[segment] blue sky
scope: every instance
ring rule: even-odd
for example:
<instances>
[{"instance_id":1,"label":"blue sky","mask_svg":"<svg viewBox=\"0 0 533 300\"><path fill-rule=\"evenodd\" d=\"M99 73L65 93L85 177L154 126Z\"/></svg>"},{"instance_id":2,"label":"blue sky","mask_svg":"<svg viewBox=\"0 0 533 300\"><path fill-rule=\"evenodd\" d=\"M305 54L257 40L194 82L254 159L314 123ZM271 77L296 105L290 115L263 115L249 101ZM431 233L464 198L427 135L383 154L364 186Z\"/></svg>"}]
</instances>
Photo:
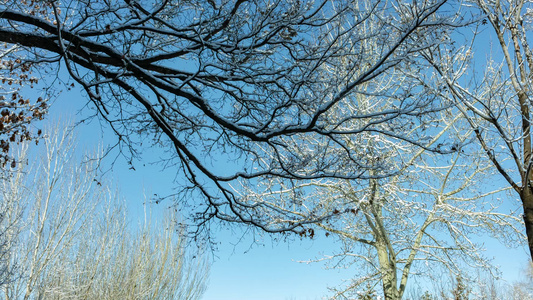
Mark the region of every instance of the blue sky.
<instances>
[{"instance_id":1,"label":"blue sky","mask_svg":"<svg viewBox=\"0 0 533 300\"><path fill-rule=\"evenodd\" d=\"M313 240L295 240L288 242L274 242L267 236L253 236L245 233L240 229L231 230L222 228L217 234L218 249L212 262L208 289L203 299L208 300L240 299L273 300L296 300L319 299L328 294L327 286L341 286L343 281L357 274L357 270L325 270L323 263L301 263L297 261L305 261L331 254L338 246L333 239L320 238ZM128 210L133 221L143 213L143 204L146 195L170 193L174 176L171 170L162 170L160 166L140 163L135 164L136 171L131 170L123 158L119 158L106 176L115 183L128 204ZM503 278L510 282L517 280L521 269L529 258L524 246L517 249L508 249L493 240L481 238L487 249L486 256L495 258L495 263L501 267ZM74 89L58 96L51 109L47 122L54 122L57 118L75 120L81 117L73 114L85 104L86 98L82 91ZM82 147L93 149L99 142L109 143L114 141L114 137L107 132L101 133L98 123L77 127L79 142ZM156 160L158 154L146 149L144 154L148 161ZM164 210L171 202L164 202L155 207L157 216L157 210Z\"/></svg>"},{"instance_id":2,"label":"blue sky","mask_svg":"<svg viewBox=\"0 0 533 300\"><path fill-rule=\"evenodd\" d=\"M328 294L327 287L341 285L343 280L347 280L359 273L356 269L340 270L326 270L322 263L302 263L298 262L319 258L332 253L338 246L333 239L320 237L313 240L292 240L288 242L273 242L269 236L253 236L238 228L231 230L222 228L216 232L217 250L213 255L208 289L204 297L205 300L222 300L227 299L238 300L252 299L289 300L319 299ZM162 195L171 193L175 175L170 169L164 170L158 165L135 163L135 170L131 169L120 155L106 176L115 183L121 194L127 200L129 214L133 221L143 214L146 197L156 193ZM486 256L494 257L496 265L500 266L503 273L503 278L510 282L518 279L522 267L530 258L524 246L516 249L508 249L493 240L480 237L479 240L484 242L487 249ZM78 121L83 117L75 114L79 110L86 104L87 98L83 91L76 88L70 91L65 91L57 96L46 121L53 122L58 119ZM79 126L77 130L80 145L84 148L94 149L98 143L113 143L117 138L110 132L102 132L96 121L92 124ZM143 153L147 161L155 161L160 154L148 149ZM164 202L155 208L154 217L172 203ZM114 157L110 156L103 162L109 166Z\"/></svg>"}]
</instances>

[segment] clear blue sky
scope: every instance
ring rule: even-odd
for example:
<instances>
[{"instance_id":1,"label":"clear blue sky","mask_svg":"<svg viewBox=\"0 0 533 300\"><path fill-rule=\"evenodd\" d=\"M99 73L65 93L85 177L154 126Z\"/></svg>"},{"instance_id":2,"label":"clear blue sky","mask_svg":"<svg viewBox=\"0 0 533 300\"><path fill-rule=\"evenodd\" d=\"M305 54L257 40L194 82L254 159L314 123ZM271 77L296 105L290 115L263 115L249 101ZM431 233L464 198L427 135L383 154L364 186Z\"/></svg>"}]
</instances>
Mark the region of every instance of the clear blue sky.
<instances>
[{"instance_id":1,"label":"clear blue sky","mask_svg":"<svg viewBox=\"0 0 533 300\"><path fill-rule=\"evenodd\" d=\"M248 299L263 300L294 300L319 299L328 294L327 287L342 284L343 279L348 279L355 274L358 270L326 270L321 263L298 263L332 253L337 246L330 238L326 239L295 241L288 243L274 243L267 237L255 237L247 235L241 240L242 234L239 230L233 231L222 229L217 236L219 243L215 259L211 265L209 287L204 297L205 300L244 300ZM109 175L117 184L122 196L127 199L130 215L133 219L143 214L144 195L162 194L170 192L174 175L170 170L162 171L159 166L136 164L133 172L123 160L119 158ZM504 278L511 282L517 279L523 264L529 259L525 248L508 249L493 241L486 239L487 257L495 257L496 264L500 265ZM48 120L52 121L59 117L63 119L81 119L72 114L86 102L85 95L77 90L61 93L52 106ZM82 126L77 129L80 145L92 148L102 141L102 133L97 124ZM152 158L158 155L147 150L144 155ZM169 203L163 203L158 206L164 208Z\"/></svg>"}]
</instances>

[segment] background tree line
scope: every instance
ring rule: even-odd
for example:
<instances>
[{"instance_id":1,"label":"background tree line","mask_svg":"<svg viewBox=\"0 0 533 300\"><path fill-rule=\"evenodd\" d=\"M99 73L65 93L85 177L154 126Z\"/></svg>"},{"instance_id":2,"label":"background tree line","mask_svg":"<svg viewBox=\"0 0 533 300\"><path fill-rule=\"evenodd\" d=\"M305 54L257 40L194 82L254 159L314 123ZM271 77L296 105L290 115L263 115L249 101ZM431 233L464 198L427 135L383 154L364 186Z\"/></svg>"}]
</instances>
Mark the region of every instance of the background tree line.
<instances>
[{"instance_id":1,"label":"background tree line","mask_svg":"<svg viewBox=\"0 0 533 300\"><path fill-rule=\"evenodd\" d=\"M10 173L1 181L0 188L2 214L0 219L2 295L6 299L198 299L205 290L208 270L206 262L199 253L191 254L185 250L186 243L183 231L177 231L175 226L179 216L168 211L164 218L155 222L150 214L134 229L126 214L126 205L113 188L98 176L96 166L98 159L88 156L84 159L75 153L76 139L69 127L46 128L47 135L40 140L44 148L37 154L30 155L27 147L20 148L13 158L20 162L18 168Z\"/></svg>"}]
</instances>

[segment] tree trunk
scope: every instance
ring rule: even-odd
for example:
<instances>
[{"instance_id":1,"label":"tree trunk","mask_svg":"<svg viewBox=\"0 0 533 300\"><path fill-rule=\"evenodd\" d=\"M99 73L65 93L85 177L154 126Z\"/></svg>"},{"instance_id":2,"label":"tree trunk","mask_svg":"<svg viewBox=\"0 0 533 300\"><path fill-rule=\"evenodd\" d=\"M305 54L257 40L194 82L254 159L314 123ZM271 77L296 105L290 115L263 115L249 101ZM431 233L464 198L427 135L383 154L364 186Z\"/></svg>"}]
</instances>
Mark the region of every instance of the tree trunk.
<instances>
[{"instance_id":1,"label":"tree trunk","mask_svg":"<svg viewBox=\"0 0 533 300\"><path fill-rule=\"evenodd\" d=\"M520 196L523 204L524 214L524 221L526 229L526 232L528 240L528 245L532 261L533 261L533 191L531 187L527 186L522 189Z\"/></svg>"},{"instance_id":2,"label":"tree trunk","mask_svg":"<svg viewBox=\"0 0 533 300\"><path fill-rule=\"evenodd\" d=\"M383 291L385 300L400 300L398 294L397 283L396 268L391 262L385 245L379 243L376 248L378 253L378 258L380 265L382 279Z\"/></svg>"}]
</instances>

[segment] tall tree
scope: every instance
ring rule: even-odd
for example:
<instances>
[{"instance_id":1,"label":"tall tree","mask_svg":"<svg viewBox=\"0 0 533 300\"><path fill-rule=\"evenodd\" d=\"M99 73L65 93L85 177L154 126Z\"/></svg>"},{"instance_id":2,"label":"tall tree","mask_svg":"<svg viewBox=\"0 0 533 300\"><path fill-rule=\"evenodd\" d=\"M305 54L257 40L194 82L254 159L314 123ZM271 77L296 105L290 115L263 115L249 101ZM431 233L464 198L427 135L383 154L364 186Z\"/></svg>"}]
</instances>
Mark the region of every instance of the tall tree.
<instances>
[{"instance_id":1,"label":"tall tree","mask_svg":"<svg viewBox=\"0 0 533 300\"><path fill-rule=\"evenodd\" d=\"M533 258L533 169L531 134L531 82L533 66L533 53L529 44L528 27L531 21L531 3L522 0L500 1L488 1L480 0L472 2L482 17L473 27L473 33L466 34L470 40L464 42L458 41L458 46L437 47L426 53L427 58L433 65L438 74L442 79L441 85L437 87L443 97L447 97L454 100L458 110L468 122L475 133L476 140L494 167L522 201L523 215L531 257ZM487 60L479 61L485 56ZM485 50L490 49L490 53Z\"/></svg>"},{"instance_id":2,"label":"tall tree","mask_svg":"<svg viewBox=\"0 0 533 300\"><path fill-rule=\"evenodd\" d=\"M41 120L47 111L46 101L41 98L34 101L24 97L22 90L26 87L31 87L38 82L37 78L32 76L31 70L26 66L20 66L20 47L4 45L0 50L0 171L0 185L5 184L5 177L14 176L9 171L16 167L17 163L11 152L14 145L34 139L37 143L42 130L32 129L36 120ZM22 206L14 197L6 198L4 194L0 201L0 287L11 282L16 275L16 266L11 263L14 245L19 228L19 222L22 215ZM12 192L2 188L3 194ZM14 67L19 63L19 68Z\"/></svg>"},{"instance_id":3,"label":"tall tree","mask_svg":"<svg viewBox=\"0 0 533 300\"><path fill-rule=\"evenodd\" d=\"M395 68L417 72L417 67L410 67L421 50L443 42L436 32L443 26L456 21L451 6L444 15L436 13L447 5L445 0L406 1L305 1L289 0L149 1L105 1L21 1L26 5L32 5L35 13L20 11L20 1L5 0L0 3L0 41L25 47L28 58L25 63L56 67L65 66L71 78L85 90L98 113L118 135L120 143L134 155L141 145L152 144L166 148L168 163L189 180L181 186L181 200L195 206L195 224L204 224L215 218L254 225L268 232L299 231L301 225L334 216L333 211L320 216L308 215L286 220L283 213L260 202L246 202L232 188L241 179L253 184L272 177L303 181L319 178L350 178L383 177L395 172L384 165L371 175L371 167L349 150L348 141L364 131L378 131L404 145L412 144L427 149L427 132L406 129L405 125L424 119L427 112L434 112L446 107L411 81L389 90L374 90L371 85L376 78L386 76ZM374 106L341 115L336 112L345 108L353 95L367 92L380 94L389 101L388 110L378 109ZM341 67L346 71L339 74L329 72L332 67ZM307 141L322 141L317 149ZM430 149L436 151L451 151L451 145L446 149ZM348 159L338 161L339 153ZM363 47L370 40L373 48ZM202 197L205 201L190 200ZM349 125L356 121L359 127Z\"/></svg>"},{"instance_id":4,"label":"tall tree","mask_svg":"<svg viewBox=\"0 0 533 300\"><path fill-rule=\"evenodd\" d=\"M247 203L260 203L275 210L277 215L269 214L272 223L295 220L311 215L322 219L314 224L302 225L300 235L312 238L326 231L326 236L337 236L344 245L331 259L331 265L356 271L356 277L347 286L336 291L334 298L349 299L365 284L372 286L381 285L385 299L401 299L413 276L441 276L443 270L459 276L465 265L490 268L490 264L484 260L480 245L471 241L472 237L483 232L511 245L520 244L523 236L519 233L520 218L498 209L496 198L507 188L495 185L480 191L482 180L492 175L491 169L478 153L466 151L474 148L468 145L474 134L460 114L425 110L423 115L413 114L416 118L408 119L400 118L371 126L356 135L337 136L337 152L327 141L307 136L300 137L299 144L307 146L292 150L301 157L318 149L330 149L340 164L356 159L368 172L366 178L343 180L336 178L325 178L303 182L272 177L259 183L259 188L249 182L242 182L241 197ZM440 94L431 87L440 82L423 60L417 62L417 54L413 53L410 58L412 63L402 68L392 68L382 77L358 86L358 93L350 95L341 106L330 109L331 118L343 119L347 116L382 113L395 110L395 97L412 93L428 102L437 101ZM395 124L398 132L426 132L425 148L403 142L387 133L389 124ZM326 68L332 76L349 77L354 72L344 67L352 62L347 54ZM379 47L372 39L356 44L344 40L354 56ZM367 125L365 118L354 118L342 123L342 130L355 131ZM416 36L419 45L430 45L433 38L429 32L427 36ZM454 102L445 98L439 104L453 106ZM434 33L444 38L449 34L444 30ZM371 32L373 24L367 24L362 30ZM395 172L394 176L382 177L391 170ZM314 165L312 158L307 164ZM331 212L335 217L329 218Z\"/></svg>"},{"instance_id":5,"label":"tall tree","mask_svg":"<svg viewBox=\"0 0 533 300\"><path fill-rule=\"evenodd\" d=\"M377 170L384 160L393 169L401 171L392 177L349 180L324 179L302 184L295 182L288 184L274 177L258 194L254 186L243 191L243 197L282 210L288 220L294 215L321 215L330 210L337 216L308 226L300 235L313 238L318 235L340 240L343 245L333 254L328 254L315 260L335 268L354 270L354 278L349 280L347 286L336 289L333 299L351 299L366 285L373 287L380 285L385 299L403 299L411 281L422 278L438 281L445 277L452 280L470 270L483 269L494 272L493 267L483 254L483 246L473 240L479 235L494 238L510 247L523 244L524 236L520 231L521 220L517 215L501 208L501 198L509 187L495 185L489 188L483 188L483 183L489 183L494 177L493 170L484 156L477 152L469 152L471 146L465 146L460 151L447 155L438 154L413 147L398 154L396 144L386 136L376 133L363 132L356 143L351 144L351 150L369 165L375 164ZM460 115L453 116L446 112L434 116L432 130L435 135L429 145L437 144L443 136L452 137L460 144L465 144L475 136ZM362 96L357 101L362 107L377 102L372 96Z\"/></svg>"},{"instance_id":6,"label":"tall tree","mask_svg":"<svg viewBox=\"0 0 533 300\"><path fill-rule=\"evenodd\" d=\"M5 177L0 180L0 290L2 290L8 285L14 282L21 275L18 263L14 261L13 257L16 249L16 245L20 232L22 217L23 219L24 206L21 200L21 195L11 188L13 183L18 186L22 186L22 177L20 173L11 173L8 181Z\"/></svg>"}]
</instances>

